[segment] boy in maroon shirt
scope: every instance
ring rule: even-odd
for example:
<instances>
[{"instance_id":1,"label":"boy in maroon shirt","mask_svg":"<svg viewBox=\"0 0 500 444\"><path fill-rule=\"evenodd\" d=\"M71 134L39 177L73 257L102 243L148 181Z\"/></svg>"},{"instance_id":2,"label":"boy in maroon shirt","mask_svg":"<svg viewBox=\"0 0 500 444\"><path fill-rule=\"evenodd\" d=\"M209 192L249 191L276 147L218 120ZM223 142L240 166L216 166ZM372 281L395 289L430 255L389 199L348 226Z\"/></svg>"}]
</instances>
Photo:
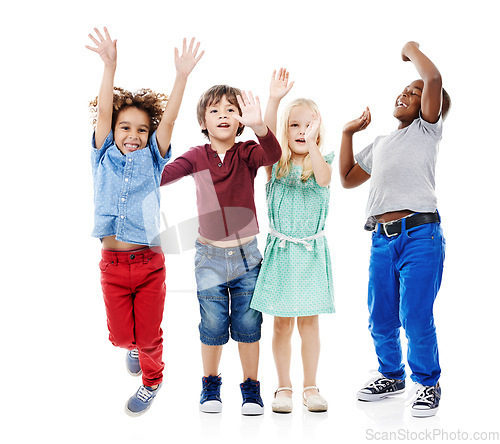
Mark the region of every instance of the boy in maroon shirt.
<instances>
[{"instance_id":1,"label":"boy in maroon shirt","mask_svg":"<svg viewBox=\"0 0 500 444\"><path fill-rule=\"evenodd\" d=\"M165 185L187 175L193 175L196 184L197 202L199 221L199 236L196 242L195 271L198 298L200 305L201 321L199 325L204 375L200 404L201 412L221 412L219 365L223 344L227 343L230 335L238 344L244 382L240 386L243 398L242 415L260 415L264 411L258 379L259 342L262 319L262 314L249 307L262 259L257 247L255 235L259 232L254 201L254 180L259 167L272 165L281 158L281 146L262 120L259 99L234 88L224 85L217 85L205 92L199 100L197 114L202 131L209 139L211 143L192 148L165 167L160 185ZM259 141L235 142L236 137L242 133L245 125L254 131Z\"/></svg>"}]
</instances>

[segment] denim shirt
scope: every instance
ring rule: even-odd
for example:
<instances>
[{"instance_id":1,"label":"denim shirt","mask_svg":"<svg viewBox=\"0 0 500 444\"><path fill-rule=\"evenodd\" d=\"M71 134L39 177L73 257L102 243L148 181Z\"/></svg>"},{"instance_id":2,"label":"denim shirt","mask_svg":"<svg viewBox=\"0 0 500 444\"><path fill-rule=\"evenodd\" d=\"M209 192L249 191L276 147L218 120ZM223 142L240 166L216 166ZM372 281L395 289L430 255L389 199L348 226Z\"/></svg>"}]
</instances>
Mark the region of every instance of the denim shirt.
<instances>
[{"instance_id":1,"label":"denim shirt","mask_svg":"<svg viewBox=\"0 0 500 444\"><path fill-rule=\"evenodd\" d=\"M101 148L96 150L95 133L92 140L92 169L94 185L94 201L95 207L93 237L115 236L118 241L155 246L160 245L160 194L159 190L162 171L171 156L171 147L163 159L160 153L156 139L156 132L152 134L146 147L126 155L122 154L114 142L113 131L110 131Z\"/></svg>"}]
</instances>

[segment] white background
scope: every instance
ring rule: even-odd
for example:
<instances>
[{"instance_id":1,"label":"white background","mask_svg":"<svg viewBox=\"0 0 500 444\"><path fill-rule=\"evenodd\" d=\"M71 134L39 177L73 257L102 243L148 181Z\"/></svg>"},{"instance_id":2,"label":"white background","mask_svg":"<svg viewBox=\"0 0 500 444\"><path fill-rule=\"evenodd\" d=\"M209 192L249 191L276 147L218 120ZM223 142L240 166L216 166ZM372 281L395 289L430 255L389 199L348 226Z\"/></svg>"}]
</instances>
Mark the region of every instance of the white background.
<instances>
[{"instance_id":1,"label":"white background","mask_svg":"<svg viewBox=\"0 0 500 444\"><path fill-rule=\"evenodd\" d=\"M2 210L1 232L3 237L0 326L3 343L0 367L2 435L11 437L6 442L86 443L185 440L204 442L269 442L280 437L299 443L309 438L362 442L389 432L412 438L418 432L453 434L498 431L498 310L498 166L498 36L494 1L455 2L349 1L342 2L298 1L207 2L135 1L37 2L29 0L4 11L1 33L2 51ZM335 159L328 236L333 259L337 314L321 316L322 353L317 383L331 405L327 414L309 414L299 403L302 373L298 335L294 336L293 372L295 409L291 415L272 415L270 405L277 382L271 351L272 317L265 316L261 346L260 378L266 411L263 417L247 418L239 415L241 370L234 342L225 347L221 365L223 414L212 416L197 412L202 373L197 326L199 318L192 264L193 249L167 257L167 294L163 327L165 340L165 383L149 413L137 419L127 417L122 409L141 382L125 373L123 350L115 349L107 340L106 321L99 280L100 241L91 238L93 206L90 155L91 126L87 103L97 94L102 73L102 60L84 47L94 26L107 26L118 43L117 85L133 90L144 86L168 93L174 81L173 49L186 37L196 36L207 52L191 76L172 141L174 156L203 141L196 119L195 105L201 93L214 84L227 83L259 94L264 110L272 70L285 65L297 83L283 102L305 95L318 103L327 131L326 152L339 150L342 124L360 115L367 104L372 110L372 123L367 130L355 136L355 151L398 126L391 113L397 94L418 75L412 65L401 61L400 50L408 40L415 40L439 68L453 104L444 128L437 169L437 193L448 247L443 282L435 307L441 361L443 397L438 417L425 420L412 419L403 401L395 400L374 404L356 402L355 393L377 365L367 325L366 292L370 236L362 230L368 185L349 191L340 187ZM187 178L162 190L162 210L172 226L196 215L193 179ZM264 196L264 171L256 179L256 199L261 230L259 240L262 251L267 220ZM242 138L254 137L248 128Z\"/></svg>"}]
</instances>

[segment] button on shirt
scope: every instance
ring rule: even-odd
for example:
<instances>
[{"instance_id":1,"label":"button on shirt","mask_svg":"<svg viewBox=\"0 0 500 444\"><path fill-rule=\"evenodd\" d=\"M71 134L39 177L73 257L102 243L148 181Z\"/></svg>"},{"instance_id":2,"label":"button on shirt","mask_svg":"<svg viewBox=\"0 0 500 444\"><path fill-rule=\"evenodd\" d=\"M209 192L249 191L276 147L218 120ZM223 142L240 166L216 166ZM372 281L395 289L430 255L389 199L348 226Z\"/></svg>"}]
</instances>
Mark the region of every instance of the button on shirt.
<instances>
[{"instance_id":1,"label":"button on shirt","mask_svg":"<svg viewBox=\"0 0 500 444\"><path fill-rule=\"evenodd\" d=\"M95 143L95 133L92 142L92 169L94 184L94 197L95 211L93 237L101 238L108 236L115 236L118 241L155 246L160 245L160 195L159 190L161 174L171 155L170 146L164 159L160 154L156 139L156 132L152 134L145 148L125 155L121 153L114 141L113 133L111 130L101 148L97 149Z\"/></svg>"}]
</instances>

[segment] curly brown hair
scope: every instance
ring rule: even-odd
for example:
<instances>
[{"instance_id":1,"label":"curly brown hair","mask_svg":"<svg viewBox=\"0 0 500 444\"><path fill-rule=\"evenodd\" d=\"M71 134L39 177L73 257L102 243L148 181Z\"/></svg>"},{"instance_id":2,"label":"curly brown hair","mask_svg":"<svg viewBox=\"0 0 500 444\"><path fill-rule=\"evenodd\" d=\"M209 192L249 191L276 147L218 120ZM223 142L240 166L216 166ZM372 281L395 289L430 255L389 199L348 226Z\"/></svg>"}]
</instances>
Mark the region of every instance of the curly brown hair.
<instances>
[{"instance_id":1,"label":"curly brown hair","mask_svg":"<svg viewBox=\"0 0 500 444\"><path fill-rule=\"evenodd\" d=\"M168 100L168 96L164 94L155 92L150 89L146 88L141 89L135 92L131 92L118 87L114 87L113 102L112 125L112 129L114 129L119 112L129 107L135 107L145 111L150 117L150 135L156 130L161 120L166 104ZM90 110L92 115L92 126L96 127L98 115L98 97L97 97L89 103Z\"/></svg>"}]
</instances>

